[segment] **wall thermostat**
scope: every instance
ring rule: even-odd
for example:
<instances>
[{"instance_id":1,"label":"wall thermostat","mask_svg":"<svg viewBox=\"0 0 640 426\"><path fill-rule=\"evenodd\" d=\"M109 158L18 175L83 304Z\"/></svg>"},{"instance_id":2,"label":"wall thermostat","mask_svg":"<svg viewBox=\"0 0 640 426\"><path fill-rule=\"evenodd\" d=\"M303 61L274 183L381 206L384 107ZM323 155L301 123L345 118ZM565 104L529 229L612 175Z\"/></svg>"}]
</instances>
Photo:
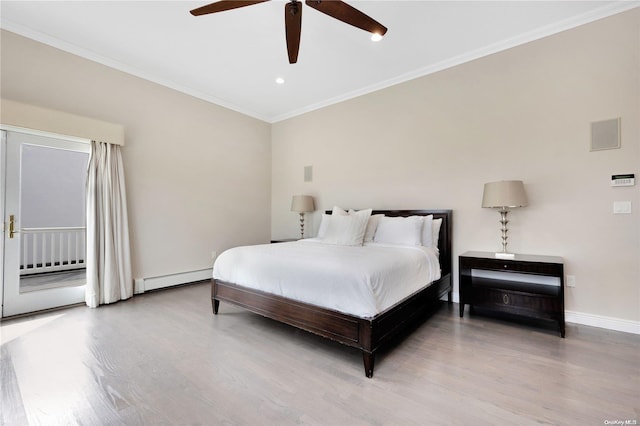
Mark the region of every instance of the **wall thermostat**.
<instances>
[{"instance_id":1,"label":"wall thermostat","mask_svg":"<svg viewBox=\"0 0 640 426\"><path fill-rule=\"evenodd\" d=\"M616 175L612 175L611 180L611 186L634 186L635 184L635 175L633 174L620 174Z\"/></svg>"}]
</instances>

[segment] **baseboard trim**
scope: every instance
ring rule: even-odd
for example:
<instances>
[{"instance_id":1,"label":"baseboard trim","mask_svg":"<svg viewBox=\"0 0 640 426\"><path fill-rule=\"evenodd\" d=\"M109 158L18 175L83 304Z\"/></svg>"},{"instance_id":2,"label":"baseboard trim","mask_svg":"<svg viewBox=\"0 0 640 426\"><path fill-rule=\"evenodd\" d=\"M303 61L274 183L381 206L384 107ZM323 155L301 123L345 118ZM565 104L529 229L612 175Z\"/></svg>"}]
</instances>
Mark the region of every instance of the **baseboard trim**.
<instances>
[{"instance_id":1,"label":"baseboard trim","mask_svg":"<svg viewBox=\"0 0 640 426\"><path fill-rule=\"evenodd\" d=\"M635 334L640 334L640 322L604 316L571 311L565 311L565 318L566 322L602 328L616 331L620 331Z\"/></svg>"},{"instance_id":2,"label":"baseboard trim","mask_svg":"<svg viewBox=\"0 0 640 426\"><path fill-rule=\"evenodd\" d=\"M155 277L143 278L138 278L134 280L134 293L138 294L153 290L199 281L210 279L212 276L212 268L199 270L173 274Z\"/></svg>"}]
</instances>

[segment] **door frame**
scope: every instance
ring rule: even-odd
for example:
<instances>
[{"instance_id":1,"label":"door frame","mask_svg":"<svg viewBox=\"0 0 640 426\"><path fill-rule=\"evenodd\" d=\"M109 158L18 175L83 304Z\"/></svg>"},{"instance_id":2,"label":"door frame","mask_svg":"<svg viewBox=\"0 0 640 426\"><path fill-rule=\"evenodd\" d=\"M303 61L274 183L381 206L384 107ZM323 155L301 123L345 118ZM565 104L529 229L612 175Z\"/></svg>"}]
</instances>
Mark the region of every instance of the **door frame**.
<instances>
[{"instance_id":1,"label":"door frame","mask_svg":"<svg viewBox=\"0 0 640 426\"><path fill-rule=\"evenodd\" d=\"M0 318L5 318L5 309L4 305L6 300L5 295L5 262L6 250L5 243L8 230L5 220L6 218L6 194L7 190L6 186L7 182L6 176L7 154L7 132L13 132L31 136L62 140L70 142L86 144L89 148L91 140L84 138L59 134L14 126L0 124L0 131L2 131L2 138L0 142L0 162L3 166L3 171L0 175L0 206L2 238L0 246Z\"/></svg>"},{"instance_id":2,"label":"door frame","mask_svg":"<svg viewBox=\"0 0 640 426\"><path fill-rule=\"evenodd\" d=\"M3 318L4 294L4 255L5 233L5 211L4 207L5 201L5 191L6 157L6 129L0 125L0 164L3 170L0 174L0 218L1 224L0 228L1 232L0 251L0 318Z\"/></svg>"}]
</instances>

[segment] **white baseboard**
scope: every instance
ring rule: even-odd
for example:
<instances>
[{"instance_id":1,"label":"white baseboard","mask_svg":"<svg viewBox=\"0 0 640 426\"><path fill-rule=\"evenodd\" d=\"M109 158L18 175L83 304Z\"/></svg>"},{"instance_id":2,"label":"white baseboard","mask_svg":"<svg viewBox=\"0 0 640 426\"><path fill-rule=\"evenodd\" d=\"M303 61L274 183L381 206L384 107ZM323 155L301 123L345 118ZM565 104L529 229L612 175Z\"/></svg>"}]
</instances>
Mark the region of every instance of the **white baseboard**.
<instances>
[{"instance_id":1,"label":"white baseboard","mask_svg":"<svg viewBox=\"0 0 640 426\"><path fill-rule=\"evenodd\" d=\"M565 311L565 318L566 322L602 328L636 334L640 334L640 322L604 316L571 311Z\"/></svg>"},{"instance_id":2,"label":"white baseboard","mask_svg":"<svg viewBox=\"0 0 640 426\"><path fill-rule=\"evenodd\" d=\"M635 334L640 334L640 322L604 316L565 310L565 321L569 323L584 325L602 328L616 331L620 331ZM452 298L454 303L459 303L459 292L452 292ZM447 301L446 296L441 299Z\"/></svg>"},{"instance_id":3,"label":"white baseboard","mask_svg":"<svg viewBox=\"0 0 640 426\"><path fill-rule=\"evenodd\" d=\"M135 285L134 290L135 295L147 291L169 287L177 285L210 279L212 276L212 268L179 273L156 277L144 278L138 278L133 281Z\"/></svg>"}]
</instances>

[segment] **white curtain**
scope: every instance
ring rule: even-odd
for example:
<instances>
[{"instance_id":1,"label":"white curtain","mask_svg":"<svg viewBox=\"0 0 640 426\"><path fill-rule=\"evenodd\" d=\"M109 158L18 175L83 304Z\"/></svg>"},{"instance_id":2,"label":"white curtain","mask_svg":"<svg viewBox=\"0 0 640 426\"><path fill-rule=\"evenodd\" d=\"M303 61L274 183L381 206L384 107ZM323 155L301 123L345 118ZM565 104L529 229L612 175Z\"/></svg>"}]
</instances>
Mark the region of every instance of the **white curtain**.
<instances>
[{"instance_id":1,"label":"white curtain","mask_svg":"<svg viewBox=\"0 0 640 426\"><path fill-rule=\"evenodd\" d=\"M88 168L86 205L87 213L87 280L85 300L88 306L94 308L101 304L106 304L129 298L133 295L133 285L131 269L129 237L124 172L120 146L106 143L92 141Z\"/></svg>"}]
</instances>

